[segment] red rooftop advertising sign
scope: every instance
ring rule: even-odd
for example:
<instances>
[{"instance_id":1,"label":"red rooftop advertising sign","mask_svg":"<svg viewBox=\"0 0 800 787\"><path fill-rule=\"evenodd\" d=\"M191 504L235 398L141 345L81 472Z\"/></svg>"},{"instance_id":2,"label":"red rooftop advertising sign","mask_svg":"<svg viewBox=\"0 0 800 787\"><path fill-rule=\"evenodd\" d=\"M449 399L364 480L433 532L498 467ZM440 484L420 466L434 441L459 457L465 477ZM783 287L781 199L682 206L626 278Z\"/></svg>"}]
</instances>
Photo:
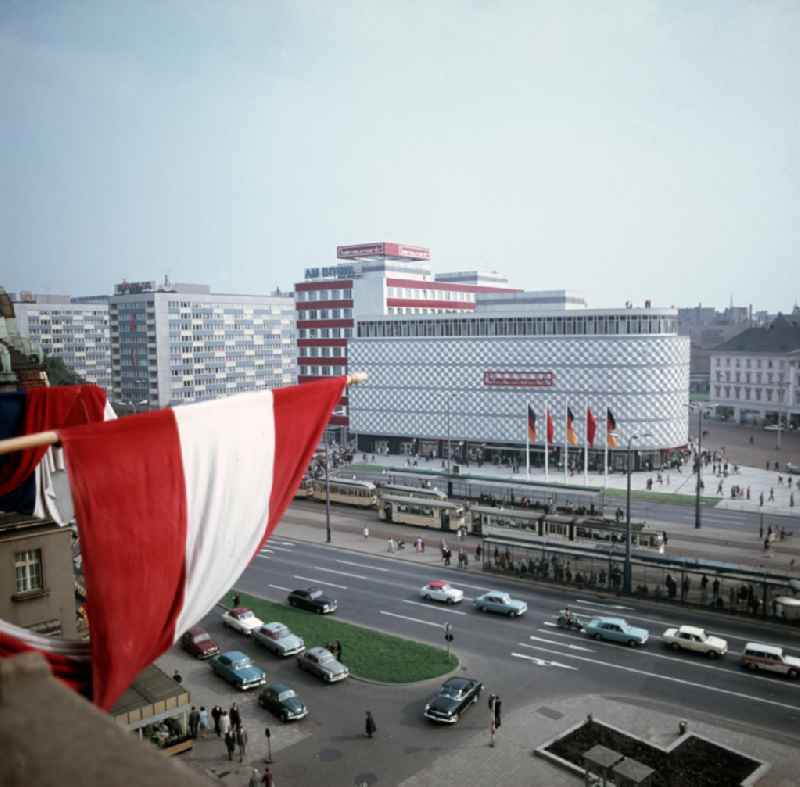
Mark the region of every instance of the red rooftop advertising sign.
<instances>
[{"instance_id":1,"label":"red rooftop advertising sign","mask_svg":"<svg viewBox=\"0 0 800 787\"><path fill-rule=\"evenodd\" d=\"M507 371L485 370L483 380L484 386L495 387L538 388L553 388L557 378L553 371Z\"/></svg>"},{"instance_id":2,"label":"red rooftop advertising sign","mask_svg":"<svg viewBox=\"0 0 800 787\"><path fill-rule=\"evenodd\" d=\"M429 248L403 244L384 242L377 243L337 246L337 259L355 259L363 257L391 257L404 258L412 260L429 260L431 255Z\"/></svg>"}]
</instances>

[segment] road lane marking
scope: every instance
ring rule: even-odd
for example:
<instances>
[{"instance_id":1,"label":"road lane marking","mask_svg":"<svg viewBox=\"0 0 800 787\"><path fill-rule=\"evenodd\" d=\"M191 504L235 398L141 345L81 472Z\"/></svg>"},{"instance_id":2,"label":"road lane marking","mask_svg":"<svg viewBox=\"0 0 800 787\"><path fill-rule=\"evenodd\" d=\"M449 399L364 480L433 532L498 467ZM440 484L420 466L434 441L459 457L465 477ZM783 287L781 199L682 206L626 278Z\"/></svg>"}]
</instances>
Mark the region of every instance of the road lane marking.
<instances>
[{"instance_id":1,"label":"road lane marking","mask_svg":"<svg viewBox=\"0 0 800 787\"><path fill-rule=\"evenodd\" d=\"M477 586L465 583L459 582L457 579L454 584L460 587L466 587L472 589L479 590L485 592L492 592L491 588L481 586Z\"/></svg>"},{"instance_id":2,"label":"road lane marking","mask_svg":"<svg viewBox=\"0 0 800 787\"><path fill-rule=\"evenodd\" d=\"M272 584L269 584L268 587L276 589L287 592L291 592L290 589L285 587Z\"/></svg>"},{"instance_id":3,"label":"road lane marking","mask_svg":"<svg viewBox=\"0 0 800 787\"><path fill-rule=\"evenodd\" d=\"M559 662L546 660L524 654L512 652L510 656L530 661L540 666L553 666L565 669L577 671L577 667L570 665L563 664Z\"/></svg>"},{"instance_id":4,"label":"road lane marking","mask_svg":"<svg viewBox=\"0 0 800 787\"><path fill-rule=\"evenodd\" d=\"M392 570L384 568L375 566L365 565L363 564L345 560L337 559L335 562L356 567L371 570L382 572L389 572Z\"/></svg>"},{"instance_id":5,"label":"road lane marking","mask_svg":"<svg viewBox=\"0 0 800 787\"><path fill-rule=\"evenodd\" d=\"M634 608L618 604L606 604L595 602L593 602L581 599L577 599L577 604L583 604L589 606L595 606L603 608L617 609L626 610L633 610Z\"/></svg>"},{"instance_id":6,"label":"road lane marking","mask_svg":"<svg viewBox=\"0 0 800 787\"><path fill-rule=\"evenodd\" d=\"M442 629L445 628L443 624L438 623L415 618L394 613L388 611L380 610L380 614L404 620L427 625Z\"/></svg>"},{"instance_id":7,"label":"road lane marking","mask_svg":"<svg viewBox=\"0 0 800 787\"><path fill-rule=\"evenodd\" d=\"M317 584L333 587L338 589L347 590L347 586L344 586L328 582L313 578L297 575L293 575L293 578L312 583Z\"/></svg>"},{"instance_id":8,"label":"road lane marking","mask_svg":"<svg viewBox=\"0 0 800 787\"><path fill-rule=\"evenodd\" d=\"M270 559L270 557L271 556L267 555L260 554L256 556L260 559Z\"/></svg>"},{"instance_id":9,"label":"road lane marking","mask_svg":"<svg viewBox=\"0 0 800 787\"><path fill-rule=\"evenodd\" d=\"M293 547L297 545L293 543L285 541L277 541L276 543L280 544L281 546L288 547Z\"/></svg>"},{"instance_id":10,"label":"road lane marking","mask_svg":"<svg viewBox=\"0 0 800 787\"><path fill-rule=\"evenodd\" d=\"M697 658L691 658L691 653L689 658L672 655L657 653L643 647L627 648L625 652L675 662L680 664L718 671L728 674L743 676L743 673L709 662L704 654L695 654ZM621 645L604 641L598 638L591 643L597 646L611 648L621 647ZM774 679L764 675L753 674L748 676L752 679L767 681L774 685ZM563 632L561 636L586 642L585 636L578 634L570 634ZM800 684L793 682L786 682L787 686L796 689L800 689ZM555 634L556 632L547 631L542 633Z\"/></svg>"},{"instance_id":11,"label":"road lane marking","mask_svg":"<svg viewBox=\"0 0 800 787\"><path fill-rule=\"evenodd\" d=\"M711 686L707 684L690 681L684 679L614 663L607 662L597 659L570 653L564 653L540 646L526 645L531 649L566 658L581 661L648 677L723 694L750 701L759 702L794 711L800 712L800 707L727 689Z\"/></svg>"},{"instance_id":12,"label":"road lane marking","mask_svg":"<svg viewBox=\"0 0 800 787\"><path fill-rule=\"evenodd\" d=\"M283 547L274 545L275 544L270 544L270 549L291 553L294 550Z\"/></svg>"},{"instance_id":13,"label":"road lane marking","mask_svg":"<svg viewBox=\"0 0 800 787\"><path fill-rule=\"evenodd\" d=\"M264 548L260 550L260 554L272 554L273 552L273 550L268 548Z\"/></svg>"},{"instance_id":14,"label":"road lane marking","mask_svg":"<svg viewBox=\"0 0 800 787\"><path fill-rule=\"evenodd\" d=\"M573 650L576 650L588 652L595 652L591 649L583 646L564 643L539 637L532 635L528 636L531 640L568 647ZM524 643L519 643L520 645L524 645Z\"/></svg>"},{"instance_id":15,"label":"road lane marking","mask_svg":"<svg viewBox=\"0 0 800 787\"><path fill-rule=\"evenodd\" d=\"M318 566L312 566L313 570L325 572L359 579L363 580L367 580L374 579L361 575L343 571L339 571L334 569L330 569Z\"/></svg>"},{"instance_id":16,"label":"road lane marking","mask_svg":"<svg viewBox=\"0 0 800 787\"><path fill-rule=\"evenodd\" d=\"M424 607L428 609L434 609L430 603L424 602L420 602L408 600L403 600L403 603ZM442 611L463 616L467 614L466 612L450 609L446 606L442 606L438 611Z\"/></svg>"}]
</instances>

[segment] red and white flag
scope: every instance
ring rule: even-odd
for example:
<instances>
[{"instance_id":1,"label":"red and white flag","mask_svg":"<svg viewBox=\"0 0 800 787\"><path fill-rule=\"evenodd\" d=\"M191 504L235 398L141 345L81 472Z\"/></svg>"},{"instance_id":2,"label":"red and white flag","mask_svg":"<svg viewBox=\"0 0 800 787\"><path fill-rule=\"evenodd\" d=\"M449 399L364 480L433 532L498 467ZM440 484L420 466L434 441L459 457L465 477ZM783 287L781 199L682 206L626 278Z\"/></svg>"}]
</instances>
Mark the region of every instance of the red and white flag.
<instances>
[{"instance_id":1,"label":"red and white flag","mask_svg":"<svg viewBox=\"0 0 800 787\"><path fill-rule=\"evenodd\" d=\"M91 636L93 702L109 710L141 670L174 644L180 635L206 615L234 583L271 534L294 495L333 410L343 393L345 376L298 386L251 393L60 431L80 534Z\"/></svg>"}]
</instances>

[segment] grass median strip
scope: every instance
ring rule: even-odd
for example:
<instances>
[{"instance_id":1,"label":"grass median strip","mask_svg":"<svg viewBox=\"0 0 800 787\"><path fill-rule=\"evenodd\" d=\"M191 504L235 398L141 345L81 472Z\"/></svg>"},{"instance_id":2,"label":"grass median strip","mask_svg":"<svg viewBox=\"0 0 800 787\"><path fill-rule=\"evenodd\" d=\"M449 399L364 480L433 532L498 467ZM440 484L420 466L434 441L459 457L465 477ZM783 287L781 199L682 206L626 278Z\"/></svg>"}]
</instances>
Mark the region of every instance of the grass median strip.
<instances>
[{"instance_id":1,"label":"grass median strip","mask_svg":"<svg viewBox=\"0 0 800 787\"><path fill-rule=\"evenodd\" d=\"M354 676L389 683L410 683L437 677L449 672L457 666L458 660L444 649L375 631L336 619L335 615L324 616L300 610L242 593L240 597L241 605L250 608L264 622L280 621L305 640L306 647L323 646L336 640L342 643L342 661L351 671ZM222 599L225 606L232 606L233 593Z\"/></svg>"}]
</instances>

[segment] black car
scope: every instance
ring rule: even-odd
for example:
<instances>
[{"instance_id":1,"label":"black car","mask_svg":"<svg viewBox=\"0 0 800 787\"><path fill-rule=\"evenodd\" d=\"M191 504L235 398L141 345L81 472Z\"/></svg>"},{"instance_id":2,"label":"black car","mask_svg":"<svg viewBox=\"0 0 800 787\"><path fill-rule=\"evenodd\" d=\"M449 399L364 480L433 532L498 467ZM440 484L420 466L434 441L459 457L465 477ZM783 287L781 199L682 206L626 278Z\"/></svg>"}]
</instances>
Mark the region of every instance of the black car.
<instances>
[{"instance_id":1,"label":"black car","mask_svg":"<svg viewBox=\"0 0 800 787\"><path fill-rule=\"evenodd\" d=\"M452 724L458 722L462 713L479 699L483 686L478 680L464 677L454 677L447 680L441 687L438 692L425 706L424 716L431 721Z\"/></svg>"},{"instance_id":2,"label":"black car","mask_svg":"<svg viewBox=\"0 0 800 787\"><path fill-rule=\"evenodd\" d=\"M290 606L308 610L320 614L332 613L336 611L338 605L336 600L328 598L324 595L321 589L313 588L301 589L292 591L288 597L288 602Z\"/></svg>"},{"instance_id":3,"label":"black car","mask_svg":"<svg viewBox=\"0 0 800 787\"><path fill-rule=\"evenodd\" d=\"M308 712L306 706L289 686L279 683L273 683L264 688L259 694L258 699L259 705L268 710L285 722L304 718Z\"/></svg>"}]
</instances>

